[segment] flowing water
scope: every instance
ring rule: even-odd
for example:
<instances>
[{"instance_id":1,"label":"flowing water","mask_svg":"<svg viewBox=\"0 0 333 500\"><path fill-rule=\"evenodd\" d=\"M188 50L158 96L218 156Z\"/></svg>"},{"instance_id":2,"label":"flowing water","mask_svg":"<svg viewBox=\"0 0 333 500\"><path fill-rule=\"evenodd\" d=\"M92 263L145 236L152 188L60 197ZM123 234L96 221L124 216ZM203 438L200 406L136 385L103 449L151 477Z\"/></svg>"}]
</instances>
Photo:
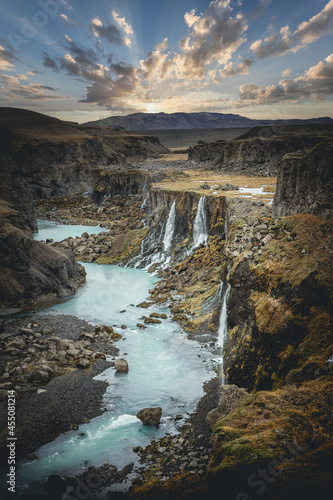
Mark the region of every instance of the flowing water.
<instances>
[{"instance_id":1,"label":"flowing water","mask_svg":"<svg viewBox=\"0 0 333 500\"><path fill-rule=\"evenodd\" d=\"M33 235L34 239L38 241L44 240L44 241L48 238L52 238L56 242L62 241L64 239L70 237L74 238L81 235L86 232L90 235L91 234L98 234L98 233L107 231L109 230L98 226L69 225L58 224L54 221L37 219L38 225L38 232Z\"/></svg>"},{"instance_id":2,"label":"flowing water","mask_svg":"<svg viewBox=\"0 0 333 500\"><path fill-rule=\"evenodd\" d=\"M218 342L221 347L221 372L222 384L226 384L226 379L224 371L223 353L224 345L226 339L227 333L227 303L230 291L230 284L224 294L223 299L221 311L220 318L218 333Z\"/></svg>"},{"instance_id":3,"label":"flowing water","mask_svg":"<svg viewBox=\"0 0 333 500\"><path fill-rule=\"evenodd\" d=\"M158 279L141 269L123 268L111 265L99 265L91 263L84 265L87 273L86 283L73 298L45 310L47 314L71 314L95 324L103 323L114 326L114 330L124 335L117 345L121 351L118 357L124 357L129 362L129 373L117 374L111 367L96 378L109 382L103 404L106 410L102 415L79 427L78 431L69 431L37 451L38 461L21 464L18 476L18 485L28 484L31 489L52 474L74 475L84 471L90 465L101 466L105 460L120 467L134 460L136 456L132 450L133 446L147 446L153 437L160 438L167 432L175 432L175 416L180 413L185 417L194 410L199 398L203 396L203 383L215 376L216 361L208 349L196 342L188 340L177 323L164 319L161 324L150 325L143 331L136 326L142 315L148 316L152 312L164 312L169 313L169 309L156 306L144 310L135 305L147 298L148 291ZM159 428L145 426L135 417L140 408L159 406L164 410ZM123 323L127 326L126 331L119 328ZM46 237L54 237L52 230ZM77 226L64 226L68 230Z\"/></svg>"},{"instance_id":4,"label":"flowing water","mask_svg":"<svg viewBox=\"0 0 333 500\"><path fill-rule=\"evenodd\" d=\"M198 204L197 213L194 221L193 228L193 248L197 248L201 244L207 245L209 236L208 233L207 225L206 202L206 196L201 196Z\"/></svg>"},{"instance_id":5,"label":"flowing water","mask_svg":"<svg viewBox=\"0 0 333 500\"><path fill-rule=\"evenodd\" d=\"M176 213L176 202L174 201L171 207L167 221L166 226L165 233L163 241L163 249L166 253L167 252L172 248L172 242L174 234L175 229Z\"/></svg>"}]
</instances>

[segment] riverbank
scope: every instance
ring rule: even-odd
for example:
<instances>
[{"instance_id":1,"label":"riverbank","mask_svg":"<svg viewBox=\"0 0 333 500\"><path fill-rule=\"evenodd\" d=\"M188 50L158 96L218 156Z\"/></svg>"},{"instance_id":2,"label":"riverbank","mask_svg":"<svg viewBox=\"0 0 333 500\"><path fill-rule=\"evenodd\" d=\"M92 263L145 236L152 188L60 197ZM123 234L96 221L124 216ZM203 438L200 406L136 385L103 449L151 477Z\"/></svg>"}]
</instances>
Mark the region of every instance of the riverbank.
<instances>
[{"instance_id":1,"label":"riverbank","mask_svg":"<svg viewBox=\"0 0 333 500\"><path fill-rule=\"evenodd\" d=\"M104 359L106 355L116 355L120 350L112 343L90 342L88 333L94 328L88 323L73 316L65 315L35 315L20 317L4 325L1 335L1 348L0 362L2 367L9 376L1 383L0 422L1 428L6 428L7 420L7 390L14 390L17 398L16 417L17 424L16 431L17 442L16 455L18 460L24 459L43 445L49 442L62 433L75 428L102 413L102 399L108 383L93 378L112 365ZM5 451L1 445L2 466L6 461ZM53 347L58 344L62 348L57 350Z\"/></svg>"}]
</instances>

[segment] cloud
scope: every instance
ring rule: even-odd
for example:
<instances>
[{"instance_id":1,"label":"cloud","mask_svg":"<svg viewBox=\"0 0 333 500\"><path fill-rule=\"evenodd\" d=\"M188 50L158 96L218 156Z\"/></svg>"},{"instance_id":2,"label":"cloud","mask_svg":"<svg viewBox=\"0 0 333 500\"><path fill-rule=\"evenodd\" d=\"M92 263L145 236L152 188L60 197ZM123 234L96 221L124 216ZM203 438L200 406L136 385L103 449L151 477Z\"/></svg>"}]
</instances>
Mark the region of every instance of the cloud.
<instances>
[{"instance_id":1,"label":"cloud","mask_svg":"<svg viewBox=\"0 0 333 500\"><path fill-rule=\"evenodd\" d=\"M60 4L67 9L72 11L73 10L73 6L68 2L65 0L57 0L59 4Z\"/></svg>"},{"instance_id":2,"label":"cloud","mask_svg":"<svg viewBox=\"0 0 333 500\"><path fill-rule=\"evenodd\" d=\"M249 69L253 63L253 59L244 59L241 63L237 64L235 68L234 63L230 62L223 68L224 69L219 71L219 75L223 78L233 76L237 74L243 74L245 75L249 73Z\"/></svg>"},{"instance_id":3,"label":"cloud","mask_svg":"<svg viewBox=\"0 0 333 500\"><path fill-rule=\"evenodd\" d=\"M95 103L101 106L106 106L113 109L122 103L126 108L127 104L123 100L134 94L139 84L142 71L129 64L121 61L116 63L112 63L112 55L109 56L110 66L98 63L99 58L96 52L92 49L88 49L83 47L72 40L67 38L68 43L61 46L66 50L64 57L52 59L47 52L43 53L43 65L57 72L65 71L67 75L73 76L87 82L86 91L86 97L78 102ZM99 25L98 21L93 24Z\"/></svg>"},{"instance_id":4,"label":"cloud","mask_svg":"<svg viewBox=\"0 0 333 500\"><path fill-rule=\"evenodd\" d=\"M59 69L57 64L54 59L49 56L46 52L43 52L42 57L43 55L43 66L47 68L49 68L54 71L58 71Z\"/></svg>"},{"instance_id":5,"label":"cloud","mask_svg":"<svg viewBox=\"0 0 333 500\"><path fill-rule=\"evenodd\" d=\"M0 69L5 70L12 70L15 66L14 62L18 60L16 56L12 51L7 49L0 45Z\"/></svg>"},{"instance_id":6,"label":"cloud","mask_svg":"<svg viewBox=\"0 0 333 500\"><path fill-rule=\"evenodd\" d=\"M208 68L213 65L226 65L231 59L233 54L246 40L243 35L248 26L245 16L240 13L233 15L233 11L230 5L230 0L216 0L211 2L208 9L203 13L197 14L195 10L186 13L184 17L188 30L188 34L180 40L180 52L173 56L163 53L166 49L167 39L158 44L155 51L149 53L145 60L140 61L141 66L145 72L145 78L149 80L154 78L160 80L166 77L172 77L178 79L202 80Z\"/></svg>"},{"instance_id":7,"label":"cloud","mask_svg":"<svg viewBox=\"0 0 333 500\"><path fill-rule=\"evenodd\" d=\"M103 39L110 43L110 44L114 44L120 46L125 43L121 34L120 30L113 24L108 23L104 26L101 20L97 17L96 17L90 21L90 29L94 36L99 39Z\"/></svg>"},{"instance_id":8,"label":"cloud","mask_svg":"<svg viewBox=\"0 0 333 500\"><path fill-rule=\"evenodd\" d=\"M164 40L157 45L155 51L149 52L145 60L141 60L140 65L144 73L144 79L149 80L156 79L160 81L168 76L171 76L171 71L174 65L173 61L170 58L170 53L161 53L167 48L168 40L166 37Z\"/></svg>"},{"instance_id":9,"label":"cloud","mask_svg":"<svg viewBox=\"0 0 333 500\"><path fill-rule=\"evenodd\" d=\"M60 17L67 23L65 24L74 25L79 25L79 23L73 20L66 15L64 14L60 14Z\"/></svg>"},{"instance_id":10,"label":"cloud","mask_svg":"<svg viewBox=\"0 0 333 500\"><path fill-rule=\"evenodd\" d=\"M25 75L21 74L17 74L16 77L18 80L28 80L28 77Z\"/></svg>"},{"instance_id":11,"label":"cloud","mask_svg":"<svg viewBox=\"0 0 333 500\"><path fill-rule=\"evenodd\" d=\"M10 98L22 98L25 100L31 100L62 99L66 98L62 96L58 96L50 93L55 91L55 89L51 87L38 84L31 83L28 85L21 84L18 78L12 76L6 75L1 75L0 78L3 84L0 88L0 92Z\"/></svg>"},{"instance_id":12,"label":"cloud","mask_svg":"<svg viewBox=\"0 0 333 500\"><path fill-rule=\"evenodd\" d=\"M323 61L310 68L301 76L295 79L282 79L277 86L273 85L265 86L252 83L246 84L241 86L239 100L237 104L240 107L257 105L274 104L284 102L297 102L301 100L308 99L316 101L320 101L325 99L333 94L333 53Z\"/></svg>"},{"instance_id":13,"label":"cloud","mask_svg":"<svg viewBox=\"0 0 333 500\"><path fill-rule=\"evenodd\" d=\"M114 19L120 28L124 31L125 35L124 41L125 45L130 47L132 43L131 37L133 37L134 33L131 25L130 25L126 22L125 17L121 18L117 12L113 10L112 14Z\"/></svg>"},{"instance_id":14,"label":"cloud","mask_svg":"<svg viewBox=\"0 0 333 500\"><path fill-rule=\"evenodd\" d=\"M272 2L272 0L260 0L258 5L256 9L250 13L250 19L254 20L261 16L266 10Z\"/></svg>"},{"instance_id":15,"label":"cloud","mask_svg":"<svg viewBox=\"0 0 333 500\"><path fill-rule=\"evenodd\" d=\"M282 72L282 76L285 77L290 75L291 73L291 69L287 68Z\"/></svg>"},{"instance_id":16,"label":"cloud","mask_svg":"<svg viewBox=\"0 0 333 500\"><path fill-rule=\"evenodd\" d=\"M271 55L276 56L281 56L290 51L294 53L324 35L331 33L333 28L333 0L330 0L322 10L308 21L302 22L292 34L288 25L281 28L278 35L274 33L263 40L257 40L250 45L250 50L259 58L264 58Z\"/></svg>"},{"instance_id":17,"label":"cloud","mask_svg":"<svg viewBox=\"0 0 333 500\"><path fill-rule=\"evenodd\" d=\"M246 39L242 37L248 26L245 17L240 13L236 14L233 18L229 0L217 0L210 3L208 10L203 14L196 15L194 10L185 14L185 21L189 29L189 35L182 39L180 45L184 53L178 58L177 63L180 67L182 74L190 78L203 78L205 73L205 67L213 63L222 64L227 64L230 60L233 54Z\"/></svg>"}]
</instances>

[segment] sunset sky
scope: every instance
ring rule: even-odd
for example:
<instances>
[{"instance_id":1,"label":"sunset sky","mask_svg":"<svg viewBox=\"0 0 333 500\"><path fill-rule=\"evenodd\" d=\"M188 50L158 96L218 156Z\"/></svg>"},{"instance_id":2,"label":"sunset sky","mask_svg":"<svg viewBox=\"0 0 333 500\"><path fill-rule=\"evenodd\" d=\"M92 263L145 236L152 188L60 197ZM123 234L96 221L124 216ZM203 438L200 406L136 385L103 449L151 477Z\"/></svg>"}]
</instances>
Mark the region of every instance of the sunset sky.
<instances>
[{"instance_id":1,"label":"sunset sky","mask_svg":"<svg viewBox=\"0 0 333 500\"><path fill-rule=\"evenodd\" d=\"M333 115L333 0L242 0L169 0L163 2L152 0L0 0L0 105L26 108L61 118L80 122L136 112L188 112L209 111L225 113L235 113L252 118L306 118Z\"/></svg>"}]
</instances>

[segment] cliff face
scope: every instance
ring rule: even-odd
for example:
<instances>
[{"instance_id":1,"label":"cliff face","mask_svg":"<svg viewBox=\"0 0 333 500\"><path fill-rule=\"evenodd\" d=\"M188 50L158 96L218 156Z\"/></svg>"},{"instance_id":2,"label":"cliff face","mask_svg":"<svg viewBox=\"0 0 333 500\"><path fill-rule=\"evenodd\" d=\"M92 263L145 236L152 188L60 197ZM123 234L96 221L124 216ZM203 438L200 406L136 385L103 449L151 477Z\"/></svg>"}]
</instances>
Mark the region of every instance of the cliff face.
<instances>
[{"instance_id":1,"label":"cliff face","mask_svg":"<svg viewBox=\"0 0 333 500\"><path fill-rule=\"evenodd\" d=\"M0 152L1 156L0 185L0 197L13 203L31 227L35 230L35 221L33 212L32 199L37 199L90 190L95 178L93 172L95 168L124 164L128 161L138 160L168 152L159 142L158 138L151 136L141 136L119 129L86 127L62 121L29 111L12 108L0 108Z\"/></svg>"},{"instance_id":2,"label":"cliff face","mask_svg":"<svg viewBox=\"0 0 333 500\"><path fill-rule=\"evenodd\" d=\"M51 247L43 243L32 240L31 230L22 220L18 212L7 203L0 200L0 309L20 308L52 300L57 297L63 297L74 293L78 287L84 280L85 273L82 267L75 262L75 257L72 252Z\"/></svg>"},{"instance_id":3,"label":"cliff face","mask_svg":"<svg viewBox=\"0 0 333 500\"><path fill-rule=\"evenodd\" d=\"M215 169L221 169L226 172L245 173L248 175L261 175L265 176L276 175L278 163L286 153L298 151L308 150L314 147L326 137L332 134L331 127L310 127L307 131L306 127L300 130L296 127L272 127L255 127L253 130L237 139L226 141L218 141L214 143L206 143L200 142L195 146L189 149L189 160L205 164L209 167Z\"/></svg>"},{"instance_id":4,"label":"cliff face","mask_svg":"<svg viewBox=\"0 0 333 500\"><path fill-rule=\"evenodd\" d=\"M0 152L0 200L4 200L12 203L19 212L23 220L33 231L37 231L37 225L35 215L32 192L27 180L22 176L17 167L10 154L4 152Z\"/></svg>"},{"instance_id":5,"label":"cliff face","mask_svg":"<svg viewBox=\"0 0 333 500\"><path fill-rule=\"evenodd\" d=\"M273 215L278 217L283 216L304 213L314 214L324 219L329 219L333 214L333 200L332 196L333 188L333 140L328 140L322 142L308 153L303 156L289 155L283 158L279 165L276 191L273 202Z\"/></svg>"}]
</instances>

